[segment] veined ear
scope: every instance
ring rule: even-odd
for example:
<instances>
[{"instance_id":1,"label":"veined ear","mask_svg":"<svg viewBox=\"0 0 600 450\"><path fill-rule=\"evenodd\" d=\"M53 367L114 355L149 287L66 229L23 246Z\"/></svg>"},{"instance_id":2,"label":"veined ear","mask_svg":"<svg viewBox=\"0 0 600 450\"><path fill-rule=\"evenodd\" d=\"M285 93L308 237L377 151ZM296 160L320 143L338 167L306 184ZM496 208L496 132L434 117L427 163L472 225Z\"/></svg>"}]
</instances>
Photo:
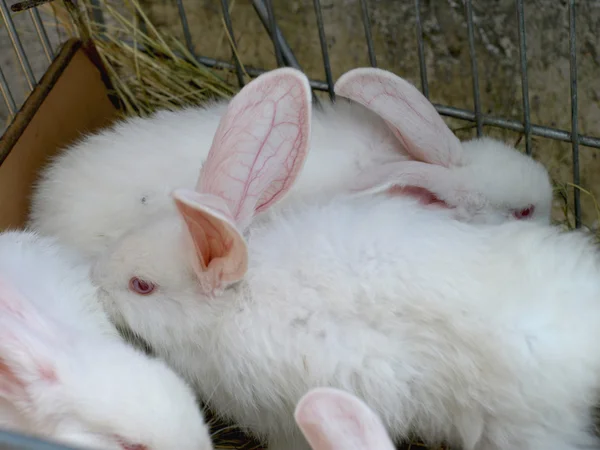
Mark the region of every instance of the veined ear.
<instances>
[{"instance_id":1,"label":"veined ear","mask_svg":"<svg viewBox=\"0 0 600 450\"><path fill-rule=\"evenodd\" d=\"M347 72L339 78L334 87L337 95L356 101L380 116L392 130L407 152L416 160L446 167L461 165L463 151L461 143L444 122L431 103L409 82L385 70L373 68L358 68Z\"/></svg>"},{"instance_id":2,"label":"veined ear","mask_svg":"<svg viewBox=\"0 0 600 450\"><path fill-rule=\"evenodd\" d=\"M232 100L220 122L207 158L201 169L195 192L176 190L173 196L179 212L186 224L195 251L194 268L203 288L208 293L220 289L223 283L235 282L243 277L247 269L247 249L242 234L256 213L263 211L281 199L291 187L301 170L309 147L311 111L311 92L307 77L295 69L283 68L263 74L244 87Z\"/></svg>"},{"instance_id":3,"label":"veined ear","mask_svg":"<svg viewBox=\"0 0 600 450\"><path fill-rule=\"evenodd\" d=\"M201 170L196 190L202 193L212 194L222 198L226 203L238 228L244 230L256 213L264 211L283 197L291 187L302 169L309 146L311 119L311 90L306 76L296 69L283 68L264 73L244 87L232 100L216 131L210 151Z\"/></svg>"},{"instance_id":4,"label":"veined ear","mask_svg":"<svg viewBox=\"0 0 600 450\"><path fill-rule=\"evenodd\" d=\"M394 450L395 448L386 430L378 416L360 399L343 391L330 388L318 388L312 390L301 399L296 408L294 417L297 423L313 450Z\"/></svg>"},{"instance_id":5,"label":"veined ear","mask_svg":"<svg viewBox=\"0 0 600 450\"><path fill-rule=\"evenodd\" d=\"M241 233L237 228L227 205L223 199L209 194L202 194L189 190L182 189L174 191L173 196L177 207L187 227L192 243L194 269L202 288L206 293L220 288L225 283L236 282L243 277L247 269L248 256L246 243Z\"/></svg>"},{"instance_id":6,"label":"veined ear","mask_svg":"<svg viewBox=\"0 0 600 450\"><path fill-rule=\"evenodd\" d=\"M29 390L30 386L43 383L54 385L59 382L51 352L54 344L58 343L61 330L41 316L34 306L8 281L0 276L0 397L10 402L27 403L31 401Z\"/></svg>"}]
</instances>

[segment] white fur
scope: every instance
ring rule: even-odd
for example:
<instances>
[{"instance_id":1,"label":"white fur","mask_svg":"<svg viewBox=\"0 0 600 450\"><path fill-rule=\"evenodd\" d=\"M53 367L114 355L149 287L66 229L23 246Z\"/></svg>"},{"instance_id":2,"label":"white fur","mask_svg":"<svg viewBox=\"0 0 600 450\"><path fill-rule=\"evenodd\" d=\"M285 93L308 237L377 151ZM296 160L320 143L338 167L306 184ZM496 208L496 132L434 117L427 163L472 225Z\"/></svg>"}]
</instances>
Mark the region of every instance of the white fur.
<instances>
[{"instance_id":1,"label":"white fur","mask_svg":"<svg viewBox=\"0 0 600 450\"><path fill-rule=\"evenodd\" d=\"M46 234L55 236L91 256L97 255L111 242L128 230L145 223L155 214L176 214L170 194L173 189L183 187L194 188L201 167L208 154L214 134L228 103L220 102L200 108L190 108L175 112L161 111L147 119L132 118L98 134L89 136L65 151L44 171L32 198L30 226ZM371 164L406 159L405 155L399 152L398 145L387 126L372 113L358 105L342 100L334 104L324 104L324 112L314 110L311 141L313 149L296 184L284 201L303 196L326 195L337 190L354 174Z\"/></svg>"},{"instance_id":2,"label":"white fur","mask_svg":"<svg viewBox=\"0 0 600 450\"><path fill-rule=\"evenodd\" d=\"M43 237L31 232L12 231L0 234L0 421L0 427L47 438L67 444L94 449L124 449L117 436L132 444L144 444L148 450L207 450L212 448L208 431L191 389L160 360L151 358L123 343L98 302L97 291L89 279L89 269L77 255L58 245L54 239ZM13 296L5 283L18 290ZM15 378L24 386L11 382Z\"/></svg>"},{"instance_id":3,"label":"white fur","mask_svg":"<svg viewBox=\"0 0 600 450\"><path fill-rule=\"evenodd\" d=\"M511 219L511 211L529 204L535 205L536 211L532 219L542 223L549 223L552 204L552 187L548 173L541 163L525 155L509 145L498 140L487 137L483 137L462 142L463 154L463 164L454 169L457 178L467 180L464 196L480 195L481 203L465 201L460 197L455 200L458 204L476 205L476 207L457 210L456 217L461 220L479 223L500 223Z\"/></svg>"},{"instance_id":4,"label":"white fur","mask_svg":"<svg viewBox=\"0 0 600 450\"><path fill-rule=\"evenodd\" d=\"M102 299L112 319L140 334L222 414L269 440L271 448L307 448L292 416L296 404L310 388L330 385L361 397L381 418L394 438L405 438L411 429L430 441L446 440L467 450L600 448L600 442L592 435L590 409L598 397L600 385L600 357L596 346L600 339L600 261L596 248L580 232L560 233L556 228L529 221L479 226L450 219L448 212L417 207L414 199L379 197L331 200L320 204L303 205L299 202L271 214L271 219L249 229L249 269L244 279L217 297L203 296L188 256L182 222L171 216L125 236L93 267L93 277L102 287ZM128 279L135 275L158 284L154 294L140 297L128 290Z\"/></svg>"},{"instance_id":5,"label":"white fur","mask_svg":"<svg viewBox=\"0 0 600 450\"><path fill-rule=\"evenodd\" d=\"M174 188L193 188L227 103L221 102L202 108L193 108L175 112L161 111L147 119L134 118L117 124L113 128L85 138L65 151L42 174L33 195L30 225L43 233L56 236L63 242L76 247L88 256L96 256L125 231L148 222L154 215L175 214L169 194ZM374 167L385 167L387 163L411 159L382 119L359 104L340 99L334 104L323 104L324 110L313 110L311 145L312 149L298 180L281 205L305 198L322 197L352 188L356 177ZM461 220L494 223L511 220L513 210L535 205L534 219L548 223L550 216L552 190L548 174L541 164L499 141L484 138L463 143L464 156L453 169L452 177L461 180L459 188L449 199L456 205L455 215Z\"/></svg>"}]
</instances>

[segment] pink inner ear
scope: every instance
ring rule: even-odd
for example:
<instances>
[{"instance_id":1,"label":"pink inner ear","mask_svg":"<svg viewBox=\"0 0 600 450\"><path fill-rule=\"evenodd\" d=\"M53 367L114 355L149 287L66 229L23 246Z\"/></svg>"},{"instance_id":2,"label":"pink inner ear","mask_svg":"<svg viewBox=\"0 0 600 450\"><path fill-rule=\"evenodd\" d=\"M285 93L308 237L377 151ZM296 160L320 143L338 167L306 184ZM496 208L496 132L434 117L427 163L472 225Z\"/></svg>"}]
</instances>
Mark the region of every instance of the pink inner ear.
<instances>
[{"instance_id":1,"label":"pink inner ear","mask_svg":"<svg viewBox=\"0 0 600 450\"><path fill-rule=\"evenodd\" d=\"M454 174L449 170L443 167L416 161L389 162L385 165L366 169L352 181L354 185L352 191L361 195L369 195L386 192L396 195L406 195L416 198L423 204L429 205L434 204L445 207L454 207L458 206L454 200L456 186Z\"/></svg>"},{"instance_id":2,"label":"pink inner ear","mask_svg":"<svg viewBox=\"0 0 600 450\"><path fill-rule=\"evenodd\" d=\"M314 389L303 397L296 408L295 418L310 444L314 450L376 450L392 450L394 447L382 423L372 410L363 402L357 398L345 392L330 388Z\"/></svg>"},{"instance_id":3,"label":"pink inner ear","mask_svg":"<svg viewBox=\"0 0 600 450\"><path fill-rule=\"evenodd\" d=\"M382 118L392 130L405 149L412 155L414 159L447 167L460 164L462 159L462 147L460 142L446 125L431 103L411 84L405 80L385 70L369 68L358 68L345 73L335 84L335 92L339 95L357 102L370 109Z\"/></svg>"},{"instance_id":4,"label":"pink inner ear","mask_svg":"<svg viewBox=\"0 0 600 450\"><path fill-rule=\"evenodd\" d=\"M332 450L345 448L344 444L349 436L344 436L345 424L340 423L348 421L348 417L340 417L344 415L335 404L327 404L325 399L320 398L317 394L308 394L304 401L299 403L296 413L295 418L310 445L313 450Z\"/></svg>"},{"instance_id":5,"label":"pink inner ear","mask_svg":"<svg viewBox=\"0 0 600 450\"><path fill-rule=\"evenodd\" d=\"M308 442L313 450L334 450L342 447L337 447L332 441L335 437L333 438L326 433L321 425L316 423L306 422L305 421L303 431Z\"/></svg>"},{"instance_id":6,"label":"pink inner ear","mask_svg":"<svg viewBox=\"0 0 600 450\"><path fill-rule=\"evenodd\" d=\"M246 245L242 235L238 231L223 200L210 194L200 194L193 191L177 190L173 194L176 205L187 227L194 249L193 254L196 261L194 268L203 289L208 292L220 288L223 283L239 281L246 272L248 259Z\"/></svg>"},{"instance_id":7,"label":"pink inner ear","mask_svg":"<svg viewBox=\"0 0 600 450\"><path fill-rule=\"evenodd\" d=\"M411 186L401 187L392 186L388 192L392 195L402 195L412 197L417 199L421 204L426 205L437 205L443 208L448 208L449 206L444 201L439 199L436 195L429 191L423 188Z\"/></svg>"},{"instance_id":8,"label":"pink inner ear","mask_svg":"<svg viewBox=\"0 0 600 450\"><path fill-rule=\"evenodd\" d=\"M232 238L227 234L226 229L223 223L210 216L199 214L191 207L183 203L178 203L178 208L184 219L193 238L193 242L196 254L200 257L198 259L201 270L206 270L210 262L216 258L225 256L230 250L232 246Z\"/></svg>"},{"instance_id":9,"label":"pink inner ear","mask_svg":"<svg viewBox=\"0 0 600 450\"><path fill-rule=\"evenodd\" d=\"M261 212L280 199L290 188L303 166L309 144L311 107L310 89L306 77L299 71L286 68L272 71L262 75L247 85L234 97L215 134L211 149L201 171L196 191L220 197L225 200L237 225L244 230L256 212Z\"/></svg>"}]
</instances>

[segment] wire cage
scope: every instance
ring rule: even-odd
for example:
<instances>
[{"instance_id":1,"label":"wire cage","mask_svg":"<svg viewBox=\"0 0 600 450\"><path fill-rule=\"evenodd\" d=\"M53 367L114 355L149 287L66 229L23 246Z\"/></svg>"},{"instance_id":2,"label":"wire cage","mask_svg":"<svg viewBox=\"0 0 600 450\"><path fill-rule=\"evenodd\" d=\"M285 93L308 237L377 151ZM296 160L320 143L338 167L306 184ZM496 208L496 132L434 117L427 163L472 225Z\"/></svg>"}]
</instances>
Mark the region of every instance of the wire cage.
<instances>
[{"instance_id":1,"label":"wire cage","mask_svg":"<svg viewBox=\"0 0 600 450\"><path fill-rule=\"evenodd\" d=\"M581 118L579 114L578 57L577 8L581 5L575 0L562 1L569 17L564 31L568 42L568 75L569 103L563 106L570 119L568 128L532 122L532 99L529 91L531 82L528 72L530 65L527 53L526 8L536 8L535 2L526 5L524 0L510 0L514 13L517 39L515 44L519 63L518 81L520 86L519 118L495 115L483 106L480 70L476 48L479 39L485 38L474 16L474 0L447 0L450 4L459 5L466 26L464 44L468 49L472 103L471 109L433 102L436 109L443 116L471 123L477 136L483 136L485 127L507 130L521 134L524 151L531 155L534 149L534 138L539 137L570 144L571 162L569 182L573 187L569 201L573 207L573 227L582 227L582 200L580 155L583 150L600 149L600 137L581 133ZM29 0L9 6L8 0L0 0L0 9L4 29L0 29L3 56L0 60L0 89L3 99L0 114L5 128L41 77L67 35L50 17L43 19L38 6L44 0ZM212 0L213 8L218 8L226 31L231 52L231 60L209 56L197 51L191 25L183 0L173 0L171 5L178 18L184 49L201 66L217 70L227 70L234 74L238 87L245 85L245 75L256 77L268 69L243 64L236 49L238 36L231 15L232 2L225 0ZM258 18L270 38L274 58L277 66L288 66L304 70L279 25L274 0L242 0L251 3ZM331 7L331 3L324 4L324 0L312 0L313 19L315 23L324 79L309 78L314 93L323 93L335 101L333 66L327 34L324 11ZM426 50L428 44L422 11L425 6L431 7L431 1L413 0L411 7L416 42L418 79L422 93L431 100L430 85ZM362 29L353 29L364 41L368 64L377 68L379 56L376 49L372 15L373 7L386 3L381 0L344 1L343 7L355 8L362 24ZM43 450L68 450L63 447L9 433L0 433L0 449ZM87 0L93 7L88 11L95 24L101 31L110 27L100 0ZM125 39L125 44L145 52L144 46L133 39ZM324 95L313 95L315 103L322 102Z\"/></svg>"},{"instance_id":2,"label":"wire cage","mask_svg":"<svg viewBox=\"0 0 600 450\"><path fill-rule=\"evenodd\" d=\"M0 38L2 49L0 64L0 89L3 99L3 107L0 111L2 122L2 128L5 129L11 119L36 85L40 78L53 59L60 40L54 33L49 33L39 11L36 7L28 9L29 22L23 21L24 17L15 18L6 1L2 1L0 7L4 28ZM36 38L32 38L31 31L37 34Z\"/></svg>"},{"instance_id":3,"label":"wire cage","mask_svg":"<svg viewBox=\"0 0 600 450\"><path fill-rule=\"evenodd\" d=\"M524 0L511 1L515 12L520 70L521 99L520 116L505 117L484 111L480 72L481 68L476 50L477 41L486 38L474 15L473 0L462 0L461 6L466 32L464 47L468 47L470 64L472 108L462 108L455 105L437 103L431 99L426 49L427 38L421 11L431 2L423 0L415 0L412 9L418 56L418 83L424 95L432 101L438 112L444 116L472 123L478 136L482 136L484 127L508 130L522 134L526 153L531 154L533 147L532 138L537 137L570 143L572 158L570 180L561 180L576 186L570 194L573 224L576 228L582 226L580 147L600 148L600 138L580 133L578 85L578 50L576 22L577 0L567 1L568 21L569 82L570 98L570 127L549 126L532 122L532 107L529 90L527 41ZM50 18L43 20L36 4L45 0L29 0L9 6L7 0L0 0L4 29L0 35L3 50L0 62L0 91L4 100L0 106L0 117L5 119L3 125L7 125L34 86L53 57L59 45L65 38L65 32ZM237 51L231 51L231 60L216 59L197 52L190 22L183 0L175 0L171 6L177 14L184 47L197 62L208 68L232 71L240 88L244 83L244 75L257 76L266 70L242 64ZM272 41L272 49L277 66L289 66L304 70L279 25L273 0L242 0L252 4L256 14ZM322 4L322 0L313 0L312 5L325 80L310 78L313 91L326 93L334 100L333 84L334 80L324 13L332 4ZM363 29L354 29L353 33L363 35L369 65L377 67L378 57L375 48L371 12L382 1L356 0L349 2L360 14ZM214 8L219 8L232 50L236 48L236 32L230 10L235 1L211 0ZM102 30L109 26L101 0L85 0L92 5L90 14L96 26ZM125 38L129 45L145 50L143 44ZM536 5L526 6L531 10ZM457 0L446 0L453 4Z\"/></svg>"}]
</instances>

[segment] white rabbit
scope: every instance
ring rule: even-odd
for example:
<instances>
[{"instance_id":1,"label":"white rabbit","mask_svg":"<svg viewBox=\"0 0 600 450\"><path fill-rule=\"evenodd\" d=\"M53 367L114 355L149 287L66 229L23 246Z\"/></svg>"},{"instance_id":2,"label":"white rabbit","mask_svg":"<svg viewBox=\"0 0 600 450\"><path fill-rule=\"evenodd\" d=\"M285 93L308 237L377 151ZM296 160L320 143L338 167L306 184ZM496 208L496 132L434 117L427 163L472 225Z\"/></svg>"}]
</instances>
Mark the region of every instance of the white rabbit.
<instances>
[{"instance_id":1,"label":"white rabbit","mask_svg":"<svg viewBox=\"0 0 600 450\"><path fill-rule=\"evenodd\" d=\"M526 449L531 450L600 448L600 441L592 436L590 408L600 393L600 355L595 346L600 340L600 260L596 250L581 233L560 234L557 229L531 221L516 221L495 225L469 224L452 219L448 209L422 207L415 199L404 196L339 196L323 202L296 203L270 213L268 207L286 194L301 169L303 155L307 152L310 94L307 80L290 69L280 69L257 78L240 92L223 118L195 191L180 189L173 194L181 218L162 217L123 237L93 266L92 277L101 287L101 299L114 322L135 331L196 388L215 410L267 440L271 449L308 448L293 419L294 406L309 389L327 385L358 395L378 414L394 439L405 438L411 430L431 441L446 440L467 450ZM256 211L273 217L248 228ZM246 95L254 99L260 93L264 97L248 106Z\"/></svg>"},{"instance_id":2,"label":"white rabbit","mask_svg":"<svg viewBox=\"0 0 600 450\"><path fill-rule=\"evenodd\" d=\"M12 430L83 448L133 450L210 450L212 446L209 434L191 388L160 360L150 358L122 341L99 304L96 290L89 278L89 271L78 256L57 245L54 240L24 230L0 233L0 429Z\"/></svg>"},{"instance_id":3,"label":"white rabbit","mask_svg":"<svg viewBox=\"0 0 600 450\"><path fill-rule=\"evenodd\" d=\"M313 450L396 450L384 426L378 417L363 401L348 393L337 389L329 388L315 388L303 396L296 407L294 415L296 421Z\"/></svg>"},{"instance_id":4,"label":"white rabbit","mask_svg":"<svg viewBox=\"0 0 600 450\"><path fill-rule=\"evenodd\" d=\"M453 208L456 216L465 221L490 222L506 221L513 217L535 219L546 222L550 220L552 189L547 172L541 164L501 142L487 138L460 143L425 97L412 85L399 77L380 69L356 69L345 74L337 83L338 101L313 112L311 144L312 149L299 179L282 203L318 196L324 198L333 193L376 184L376 190L383 190L395 185L406 186L404 192L419 195L427 202L441 200ZM156 213L176 215L169 194L173 189L181 187L193 188L219 122L228 105L221 102L204 107L172 112L162 111L147 119L134 118L120 123L110 129L84 139L64 152L45 170L33 195L30 226L44 233L55 236L91 256L95 256L126 231L144 223ZM406 165L405 160L418 160Z\"/></svg>"}]
</instances>

